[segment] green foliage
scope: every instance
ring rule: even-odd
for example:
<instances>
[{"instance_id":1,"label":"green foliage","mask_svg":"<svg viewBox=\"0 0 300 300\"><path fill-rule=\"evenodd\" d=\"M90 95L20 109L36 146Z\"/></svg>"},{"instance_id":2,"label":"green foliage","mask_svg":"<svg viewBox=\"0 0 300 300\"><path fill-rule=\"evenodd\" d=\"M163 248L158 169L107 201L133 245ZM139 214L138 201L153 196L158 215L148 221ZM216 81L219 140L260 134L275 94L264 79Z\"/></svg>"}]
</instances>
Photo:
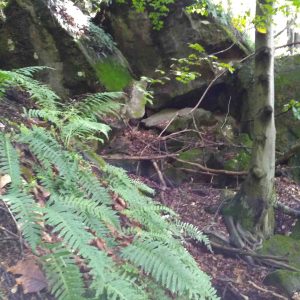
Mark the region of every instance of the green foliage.
<instances>
[{"instance_id":1,"label":"green foliage","mask_svg":"<svg viewBox=\"0 0 300 300\"><path fill-rule=\"evenodd\" d=\"M63 144L60 140L65 140L67 128L76 117L84 119L92 115L97 125L97 117L110 112L116 112L116 107L109 102L115 98L116 94L106 93L92 96L78 104L63 106L54 101L50 101L51 110L44 101L37 101L42 106L40 110L27 112L29 116L36 116L53 124L49 129L39 120L44 127L20 125L18 132L7 136L0 132L0 174L9 174L13 181L1 198L8 206L15 218L26 242L39 256L49 282L49 289L57 300L76 299L87 299L89 294L95 299L115 300L122 299L134 300L152 299L152 287L158 285L162 292L170 293L175 297L182 295L186 299L218 299L211 285L209 276L202 272L183 245L187 235L209 246L207 238L192 225L179 222L176 214L170 209L154 202L151 198L154 191L142 183L128 177L124 170L108 165L100 159L95 159L96 154L91 155L82 144L83 135L76 135L76 143L69 139L69 143ZM31 169L34 179L29 186L26 181L26 175L23 171L25 162L17 156L20 149L26 149L26 154L34 164ZM20 82L11 80L19 74L16 70L14 74L2 72L6 77L2 82L6 89L9 81L15 85ZM50 196L43 203L36 201L36 191L40 189L46 190ZM45 243L42 238L43 231L50 233L54 243ZM119 197L124 203L124 207L117 211L113 208ZM78 260L84 265L87 281L83 278ZM32 81L30 68L22 80ZM30 95L39 95L32 88ZM95 168L101 177L94 173ZM22 81L22 87L28 85ZM43 93L49 88L43 87ZM122 263L126 263L126 268L122 267Z\"/></svg>"},{"instance_id":2,"label":"green foliage","mask_svg":"<svg viewBox=\"0 0 300 300\"><path fill-rule=\"evenodd\" d=\"M295 119L300 120L300 102L293 99L291 99L285 106L284 104L283 112L288 112L286 111L292 110L293 116L294 114Z\"/></svg>"},{"instance_id":3,"label":"green foliage","mask_svg":"<svg viewBox=\"0 0 300 300\"><path fill-rule=\"evenodd\" d=\"M230 16L224 12L223 8L220 4L218 5L214 4L212 1L208 0L195 0L194 3L187 7L186 10L188 13L195 14L193 13L199 14L203 16L209 16L213 18L223 25L228 25L230 22Z\"/></svg>"},{"instance_id":4,"label":"green foliage","mask_svg":"<svg viewBox=\"0 0 300 300\"><path fill-rule=\"evenodd\" d=\"M177 59L173 58L174 63L171 67L171 73L175 75L175 79L185 84L196 79L201 76L201 69L211 69L215 71L223 70L227 70L232 74L234 71L233 65L219 61L215 55L207 55L203 46L197 43L193 44L189 44L189 47L194 51L188 57L182 58Z\"/></svg>"},{"instance_id":5,"label":"green foliage","mask_svg":"<svg viewBox=\"0 0 300 300\"><path fill-rule=\"evenodd\" d=\"M134 9L138 12L142 13L143 12L148 11L149 17L152 23L155 30L160 30L163 26L164 25L163 18L167 16L169 12L169 6L176 1L172 0L132 0L132 5ZM122 3L126 2L126 0L117 0L118 3Z\"/></svg>"},{"instance_id":6,"label":"green foliage","mask_svg":"<svg viewBox=\"0 0 300 300\"><path fill-rule=\"evenodd\" d=\"M59 244L46 244L42 245L47 249L48 248L51 252L40 259L42 263L47 277L51 292L57 299L71 300L76 299L84 299L82 296L84 292L83 280L79 271L75 263L73 255L63 247Z\"/></svg>"}]
</instances>

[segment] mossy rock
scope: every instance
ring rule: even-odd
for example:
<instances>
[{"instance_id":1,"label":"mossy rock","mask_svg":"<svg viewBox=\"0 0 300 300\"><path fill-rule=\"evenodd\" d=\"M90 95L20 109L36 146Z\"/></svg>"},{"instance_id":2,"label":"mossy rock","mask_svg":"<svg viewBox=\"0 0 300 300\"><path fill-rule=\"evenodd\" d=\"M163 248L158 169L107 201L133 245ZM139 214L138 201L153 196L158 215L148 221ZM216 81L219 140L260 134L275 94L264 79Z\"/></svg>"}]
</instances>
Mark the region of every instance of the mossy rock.
<instances>
[{"instance_id":1,"label":"mossy rock","mask_svg":"<svg viewBox=\"0 0 300 300\"><path fill-rule=\"evenodd\" d=\"M274 236L267 240L263 243L263 247L260 251L262 254L271 255L283 256L288 258L290 264L295 267L300 269L300 240L297 240L289 236L279 235L274 235Z\"/></svg>"},{"instance_id":2,"label":"mossy rock","mask_svg":"<svg viewBox=\"0 0 300 300\"><path fill-rule=\"evenodd\" d=\"M196 109L193 113L190 113L192 108L187 107L179 110L173 109L164 109L157 113L143 120L142 122L146 127L150 128L155 127L160 129L164 129L170 122L170 125L166 128L166 132L171 133L186 129L195 129L195 122L197 127L206 126L213 126L218 122L211 112L205 110L201 108Z\"/></svg>"},{"instance_id":3,"label":"mossy rock","mask_svg":"<svg viewBox=\"0 0 300 300\"><path fill-rule=\"evenodd\" d=\"M300 270L300 240L295 238L297 236L291 236L275 235L268 240L263 243L263 248L259 252L265 255L271 255L285 257L288 259L288 264L293 267ZM291 297L295 292L300 291L300 272L295 272L287 270L278 270L271 273L265 278L265 283L271 285L275 286Z\"/></svg>"},{"instance_id":4,"label":"mossy rock","mask_svg":"<svg viewBox=\"0 0 300 300\"><path fill-rule=\"evenodd\" d=\"M274 286L278 288L290 297L292 297L295 293L296 292L300 291L300 272L295 272L284 270L278 270L276 271L271 273L266 276L264 280L264 284Z\"/></svg>"},{"instance_id":5,"label":"mossy rock","mask_svg":"<svg viewBox=\"0 0 300 300\"><path fill-rule=\"evenodd\" d=\"M128 86L131 83L132 79L128 69L124 66L118 63L113 62L113 61L109 59L97 63L94 67L98 78L101 83L105 88L108 91L118 91L122 90Z\"/></svg>"}]
</instances>

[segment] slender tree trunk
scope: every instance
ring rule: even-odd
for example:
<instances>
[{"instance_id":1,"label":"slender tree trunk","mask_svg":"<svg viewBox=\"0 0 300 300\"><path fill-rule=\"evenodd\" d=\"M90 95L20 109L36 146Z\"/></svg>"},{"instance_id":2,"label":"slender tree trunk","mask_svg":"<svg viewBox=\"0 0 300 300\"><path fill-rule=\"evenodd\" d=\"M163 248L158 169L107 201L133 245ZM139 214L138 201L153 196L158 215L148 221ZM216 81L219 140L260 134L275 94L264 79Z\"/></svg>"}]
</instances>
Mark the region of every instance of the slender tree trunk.
<instances>
[{"instance_id":1,"label":"slender tree trunk","mask_svg":"<svg viewBox=\"0 0 300 300\"><path fill-rule=\"evenodd\" d=\"M265 238L273 234L274 224L274 214L273 207L275 199L274 184L275 162L275 138L276 134L274 120L274 56L273 37L271 17L265 16L263 8L264 0L258 0L256 6L256 15L258 19L263 18L268 18L266 26L266 33L262 33L264 30L256 30L255 41L256 48L255 67L254 75L255 79L252 103L254 112L253 133L253 148L251 161L248 175L240 190L228 205L223 210L226 223L231 235L231 242L238 247L245 247ZM268 0L268 5L273 5Z\"/></svg>"}]
</instances>

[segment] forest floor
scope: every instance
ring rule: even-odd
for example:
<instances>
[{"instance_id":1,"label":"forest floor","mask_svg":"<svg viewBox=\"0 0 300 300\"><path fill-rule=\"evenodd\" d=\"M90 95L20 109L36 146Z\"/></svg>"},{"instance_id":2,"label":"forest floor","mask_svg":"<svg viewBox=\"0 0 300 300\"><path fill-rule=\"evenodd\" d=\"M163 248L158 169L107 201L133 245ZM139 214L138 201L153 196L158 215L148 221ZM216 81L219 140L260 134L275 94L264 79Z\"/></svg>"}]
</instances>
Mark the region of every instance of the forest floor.
<instances>
[{"instance_id":1,"label":"forest floor","mask_svg":"<svg viewBox=\"0 0 300 300\"><path fill-rule=\"evenodd\" d=\"M212 253L202 246L189 241L186 246L198 263L200 268L211 276L213 284L221 298L230 300L239 299L260 299L264 300L271 299L289 299L276 288L264 285L263 281L266 275L272 270L265 266L247 264L240 256L230 252L226 253L216 250ZM223 200L222 191L215 183L212 175L203 174L203 178L196 185L193 181L193 174L189 174L187 182L179 186L169 185L167 178L163 176L166 180L155 180L139 176L138 178L156 190L156 200L176 211L184 222L189 222L202 231L208 230L228 236L224 222L218 210L214 212L208 212L210 207L220 207ZM24 294L22 290L16 286L15 276L8 272L9 267L17 263L26 250L22 248L14 221L10 218L10 214L5 212L7 208L0 205L0 240L1 244L0 253L0 286L8 292L8 300L53 299L47 293L40 293ZM154 157L161 154L153 145L153 141L157 138L158 134L152 131L128 127L121 135L128 143L131 157L136 157L142 154L145 156ZM285 204L296 209L300 209L300 186L286 177L279 177L275 179L278 199ZM296 220L276 210L276 233L289 234ZM160 176L164 175L157 169ZM135 179L138 175L131 174ZM148 147L149 143L153 146Z\"/></svg>"}]
</instances>

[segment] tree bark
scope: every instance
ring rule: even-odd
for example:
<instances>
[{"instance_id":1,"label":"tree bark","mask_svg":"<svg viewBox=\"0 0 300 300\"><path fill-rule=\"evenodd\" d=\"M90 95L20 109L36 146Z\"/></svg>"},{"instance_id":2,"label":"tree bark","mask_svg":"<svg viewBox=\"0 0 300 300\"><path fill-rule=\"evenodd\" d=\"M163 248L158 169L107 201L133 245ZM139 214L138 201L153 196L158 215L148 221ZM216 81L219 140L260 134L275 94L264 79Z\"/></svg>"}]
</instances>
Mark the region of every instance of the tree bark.
<instances>
[{"instance_id":1,"label":"tree bark","mask_svg":"<svg viewBox=\"0 0 300 300\"><path fill-rule=\"evenodd\" d=\"M231 241L235 246L240 247L250 246L273 234L274 226L274 203L275 199L274 184L275 162L275 139L276 133L274 119L274 49L271 16L266 15L263 8L264 3L273 4L268 1L258 0L256 6L256 19L265 20L266 33L261 29L256 28L255 41L256 55L255 60L254 81L254 90L252 102L254 113L255 111L252 131L254 140L252 154L248 176L239 191L229 204L225 207L223 211L226 223L231 236Z\"/></svg>"}]
</instances>

